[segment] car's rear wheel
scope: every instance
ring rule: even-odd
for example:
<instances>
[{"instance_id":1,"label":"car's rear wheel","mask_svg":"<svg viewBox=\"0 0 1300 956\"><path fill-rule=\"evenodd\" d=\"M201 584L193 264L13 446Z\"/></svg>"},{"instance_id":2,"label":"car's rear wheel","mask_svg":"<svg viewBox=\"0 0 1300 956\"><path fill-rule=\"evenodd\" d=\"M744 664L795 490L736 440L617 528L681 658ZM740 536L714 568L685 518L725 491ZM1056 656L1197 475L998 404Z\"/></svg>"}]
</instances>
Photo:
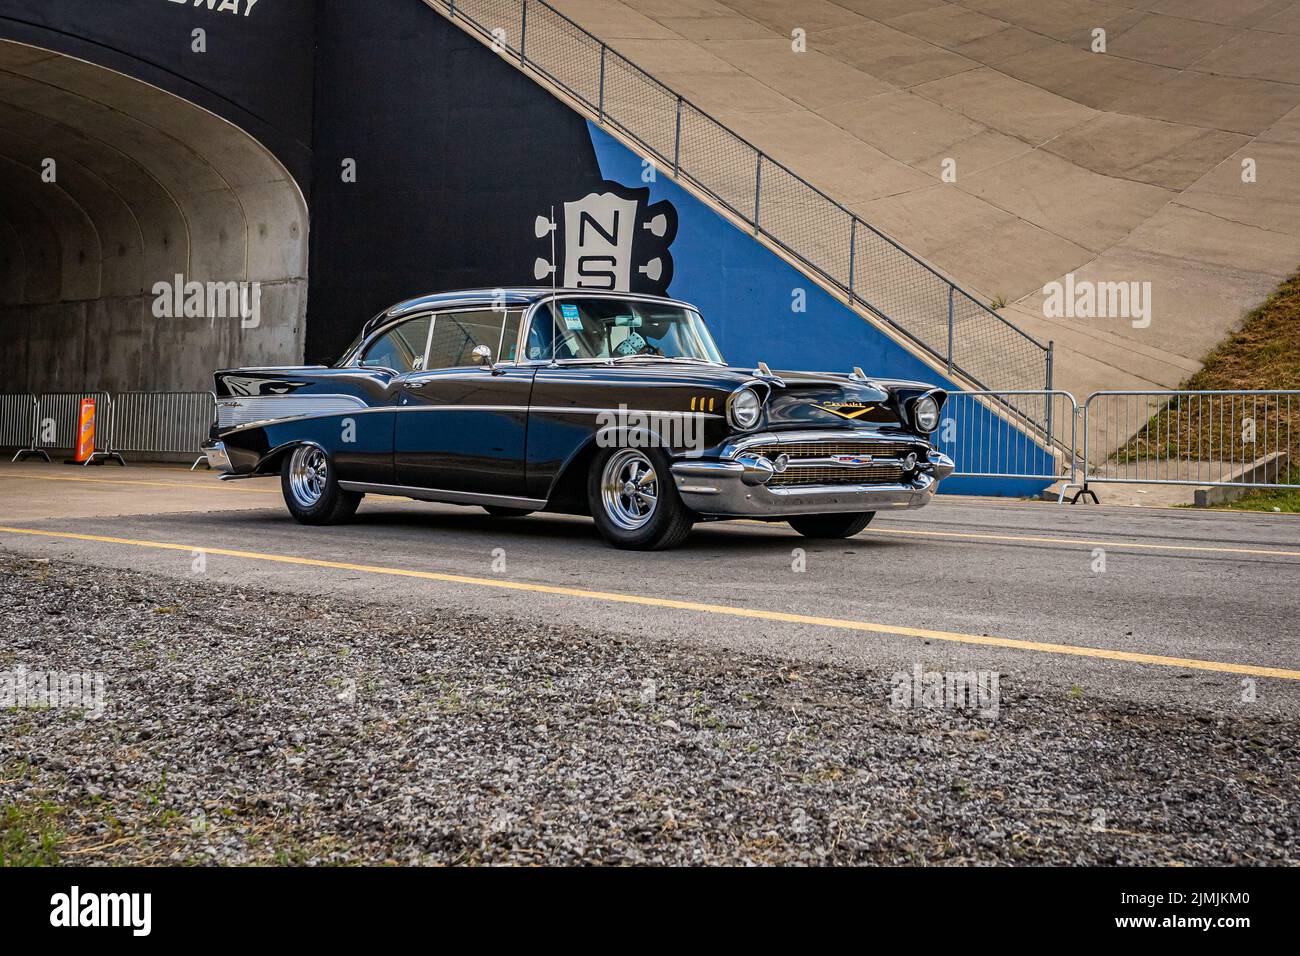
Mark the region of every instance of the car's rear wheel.
<instances>
[{"instance_id":1,"label":"car's rear wheel","mask_svg":"<svg viewBox=\"0 0 1300 956\"><path fill-rule=\"evenodd\" d=\"M301 445L285 456L281 472L283 495L290 514L301 523L311 525L325 525L345 522L354 515L363 496L362 493L346 491L339 486L332 461L322 449L313 445Z\"/></svg>"},{"instance_id":2,"label":"car's rear wheel","mask_svg":"<svg viewBox=\"0 0 1300 956\"><path fill-rule=\"evenodd\" d=\"M674 547L682 542L690 532L696 516L681 502L671 475L669 457L659 449L609 448L597 453L592 463L588 481L588 496L591 513L603 537L614 547L635 550L659 550Z\"/></svg>"},{"instance_id":3,"label":"car's rear wheel","mask_svg":"<svg viewBox=\"0 0 1300 956\"><path fill-rule=\"evenodd\" d=\"M806 537L822 539L842 539L854 536L866 528L875 516L875 512L835 514L792 517L787 521L795 531Z\"/></svg>"},{"instance_id":4,"label":"car's rear wheel","mask_svg":"<svg viewBox=\"0 0 1300 956\"><path fill-rule=\"evenodd\" d=\"M527 516L534 513L532 509L524 509L494 506L483 506L485 511L491 516L495 518L514 518Z\"/></svg>"}]
</instances>

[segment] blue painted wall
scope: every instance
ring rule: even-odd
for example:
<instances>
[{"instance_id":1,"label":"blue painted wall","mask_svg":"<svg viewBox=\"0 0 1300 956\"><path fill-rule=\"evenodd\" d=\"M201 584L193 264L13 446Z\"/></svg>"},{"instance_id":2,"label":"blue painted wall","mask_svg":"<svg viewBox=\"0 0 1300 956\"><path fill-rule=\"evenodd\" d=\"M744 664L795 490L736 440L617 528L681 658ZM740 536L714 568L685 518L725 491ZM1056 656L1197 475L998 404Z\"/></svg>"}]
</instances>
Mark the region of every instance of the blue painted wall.
<instances>
[{"instance_id":1,"label":"blue painted wall","mask_svg":"<svg viewBox=\"0 0 1300 956\"><path fill-rule=\"evenodd\" d=\"M844 371L860 365L869 375L923 381L949 388L958 387L757 241L665 176L643 183L643 159L591 122L588 127L603 178L631 187L650 187L650 203L668 199L678 212L678 232L671 247L674 269L669 294L700 306L729 364L743 366L765 361L774 369ZM962 419L962 427L978 429L978 438L955 436L951 442L936 442L961 465L961 447L1000 441L1001 447L1018 449L1013 461L1029 463L1031 470L1048 467L1048 455L1024 434L985 410ZM1051 482L1019 479L950 478L940 486L945 493L1015 496L1034 496ZM804 291L805 311L793 312L795 289Z\"/></svg>"}]
</instances>

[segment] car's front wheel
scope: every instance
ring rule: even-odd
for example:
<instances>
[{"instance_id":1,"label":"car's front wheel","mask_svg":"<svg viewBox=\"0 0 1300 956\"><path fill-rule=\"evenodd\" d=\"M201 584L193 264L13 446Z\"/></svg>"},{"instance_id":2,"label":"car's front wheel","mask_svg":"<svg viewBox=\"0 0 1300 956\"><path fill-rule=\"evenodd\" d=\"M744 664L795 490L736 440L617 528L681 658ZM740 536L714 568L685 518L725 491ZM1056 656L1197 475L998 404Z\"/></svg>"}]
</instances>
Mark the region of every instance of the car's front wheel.
<instances>
[{"instance_id":1,"label":"car's front wheel","mask_svg":"<svg viewBox=\"0 0 1300 956\"><path fill-rule=\"evenodd\" d=\"M609 448L600 450L593 461L588 482L588 498L592 515L603 537L616 548L636 550L659 550L674 547L687 538L696 517L681 501L671 475L669 457L660 449Z\"/></svg>"},{"instance_id":2,"label":"car's front wheel","mask_svg":"<svg viewBox=\"0 0 1300 956\"><path fill-rule=\"evenodd\" d=\"M842 539L854 536L866 528L875 516L875 512L836 514L804 516L790 518L788 522L795 531L806 537L824 539Z\"/></svg>"},{"instance_id":3,"label":"car's front wheel","mask_svg":"<svg viewBox=\"0 0 1300 956\"><path fill-rule=\"evenodd\" d=\"M290 514L301 523L311 525L325 525L345 522L353 516L364 494L344 490L338 484L333 463L322 449L313 445L301 445L285 456L281 472L283 495Z\"/></svg>"}]
</instances>

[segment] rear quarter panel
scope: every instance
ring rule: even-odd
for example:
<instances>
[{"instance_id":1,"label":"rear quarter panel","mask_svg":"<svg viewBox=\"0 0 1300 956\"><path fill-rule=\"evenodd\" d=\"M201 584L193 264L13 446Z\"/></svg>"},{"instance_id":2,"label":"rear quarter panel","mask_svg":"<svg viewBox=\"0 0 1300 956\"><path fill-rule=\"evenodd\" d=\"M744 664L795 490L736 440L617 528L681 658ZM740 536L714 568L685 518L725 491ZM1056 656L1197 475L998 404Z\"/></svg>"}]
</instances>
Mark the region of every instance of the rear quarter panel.
<instances>
[{"instance_id":1,"label":"rear quarter panel","mask_svg":"<svg viewBox=\"0 0 1300 956\"><path fill-rule=\"evenodd\" d=\"M279 468L280 454L288 447L305 441L319 445L332 455L341 480L387 483L393 482L394 386L392 373L375 369L298 367L226 370L215 373L218 414L214 435L225 443L236 474L271 473Z\"/></svg>"}]
</instances>

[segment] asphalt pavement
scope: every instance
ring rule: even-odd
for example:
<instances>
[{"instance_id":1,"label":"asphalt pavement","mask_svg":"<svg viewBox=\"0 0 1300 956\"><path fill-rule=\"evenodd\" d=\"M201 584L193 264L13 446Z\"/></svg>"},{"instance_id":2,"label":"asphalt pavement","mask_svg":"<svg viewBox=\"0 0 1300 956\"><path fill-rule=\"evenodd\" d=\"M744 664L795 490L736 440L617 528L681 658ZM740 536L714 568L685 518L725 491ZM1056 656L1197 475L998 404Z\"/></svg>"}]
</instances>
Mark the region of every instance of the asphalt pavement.
<instances>
[{"instance_id":1,"label":"asphalt pavement","mask_svg":"<svg viewBox=\"0 0 1300 956\"><path fill-rule=\"evenodd\" d=\"M352 525L306 528L288 518L275 481L220 483L211 475L172 468L78 469L28 464L0 467L0 549L22 555L272 589L397 606L480 610L525 624L564 624L638 640L674 642L887 672L902 670L994 670L1006 681L1149 704L1167 701L1220 712L1294 715L1300 702L1300 519L1289 515L1094 506L944 497L918 512L882 514L860 537L838 543L804 540L785 526L737 522L700 525L681 549L665 553L621 552L606 547L589 519L545 515L495 520L480 510L368 497Z\"/></svg>"}]
</instances>

